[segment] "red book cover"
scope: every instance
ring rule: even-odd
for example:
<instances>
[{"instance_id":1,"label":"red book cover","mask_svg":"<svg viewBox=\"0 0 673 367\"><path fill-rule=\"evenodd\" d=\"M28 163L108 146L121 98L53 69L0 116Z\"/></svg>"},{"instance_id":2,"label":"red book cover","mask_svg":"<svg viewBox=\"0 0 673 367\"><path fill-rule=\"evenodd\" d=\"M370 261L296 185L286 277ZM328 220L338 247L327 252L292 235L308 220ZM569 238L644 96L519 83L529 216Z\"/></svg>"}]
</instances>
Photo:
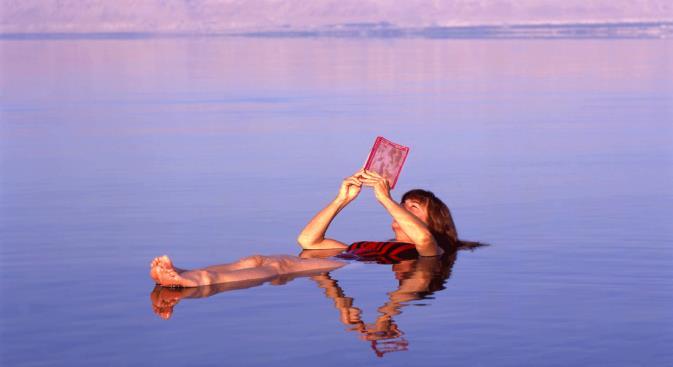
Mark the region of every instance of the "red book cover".
<instances>
[{"instance_id":1,"label":"red book cover","mask_svg":"<svg viewBox=\"0 0 673 367\"><path fill-rule=\"evenodd\" d=\"M376 139L368 158L364 168L369 171L373 171L388 179L391 189L394 188L400 174L403 165L409 152L409 147L397 144L380 136Z\"/></svg>"}]
</instances>

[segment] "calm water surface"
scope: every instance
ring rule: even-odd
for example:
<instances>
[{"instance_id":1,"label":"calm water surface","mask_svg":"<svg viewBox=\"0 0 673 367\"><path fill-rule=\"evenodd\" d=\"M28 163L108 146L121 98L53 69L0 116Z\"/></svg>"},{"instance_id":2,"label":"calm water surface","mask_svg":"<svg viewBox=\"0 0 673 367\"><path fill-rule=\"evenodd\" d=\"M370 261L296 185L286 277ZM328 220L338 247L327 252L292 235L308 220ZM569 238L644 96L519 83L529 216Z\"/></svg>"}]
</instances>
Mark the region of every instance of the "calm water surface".
<instances>
[{"instance_id":1,"label":"calm water surface","mask_svg":"<svg viewBox=\"0 0 673 367\"><path fill-rule=\"evenodd\" d=\"M535 41L437 40L245 39L184 39L0 41L0 363L4 366L139 365L319 365L658 366L673 365L673 43L669 40ZM438 267L352 263L321 278L284 279L243 289L203 289L196 293L156 292L147 272L150 258L167 252L181 268L231 261L253 253L298 254L295 237L314 213L335 196L340 180L359 168L377 134L412 147L394 197L415 186L432 190L450 205L461 237L491 243L490 247L459 253L454 262ZM390 218L368 190L336 219L328 235L347 242L390 238ZM370 325L387 314L395 314L378 342L372 343L356 326L344 324L337 304L347 302ZM399 292L399 278L437 274L430 292ZM165 313L182 297L167 322L154 313L153 302Z\"/></svg>"}]
</instances>

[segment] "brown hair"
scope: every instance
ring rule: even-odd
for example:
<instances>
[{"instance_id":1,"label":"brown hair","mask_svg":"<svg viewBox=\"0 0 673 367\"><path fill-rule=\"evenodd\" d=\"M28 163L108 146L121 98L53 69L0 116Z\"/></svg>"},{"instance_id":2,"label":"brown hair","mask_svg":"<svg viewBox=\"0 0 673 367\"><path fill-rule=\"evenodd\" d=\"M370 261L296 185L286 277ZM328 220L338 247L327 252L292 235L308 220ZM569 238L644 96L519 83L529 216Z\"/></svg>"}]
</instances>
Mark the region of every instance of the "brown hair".
<instances>
[{"instance_id":1,"label":"brown hair","mask_svg":"<svg viewBox=\"0 0 673 367\"><path fill-rule=\"evenodd\" d=\"M473 248L483 245L477 242L459 240L456 228L449 209L446 204L431 192L426 190L418 189L414 189L405 193L401 200L402 204L406 200L415 200L426 206L428 215L428 226L439 246L446 251L456 250L462 248Z\"/></svg>"}]
</instances>

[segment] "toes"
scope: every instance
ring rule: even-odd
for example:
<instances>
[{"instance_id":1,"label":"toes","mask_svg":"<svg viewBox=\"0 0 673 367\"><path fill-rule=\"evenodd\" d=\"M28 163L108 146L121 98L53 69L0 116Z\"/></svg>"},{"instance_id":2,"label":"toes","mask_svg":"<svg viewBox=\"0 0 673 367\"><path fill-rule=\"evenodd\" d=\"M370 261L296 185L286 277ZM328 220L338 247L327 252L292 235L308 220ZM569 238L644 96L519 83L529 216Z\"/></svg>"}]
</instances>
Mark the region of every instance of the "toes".
<instances>
[{"instance_id":1,"label":"toes","mask_svg":"<svg viewBox=\"0 0 673 367\"><path fill-rule=\"evenodd\" d=\"M159 268L155 266L154 266L150 268L149 274L152 279L156 281L155 282L159 283L159 275L157 271L159 270Z\"/></svg>"},{"instance_id":2,"label":"toes","mask_svg":"<svg viewBox=\"0 0 673 367\"><path fill-rule=\"evenodd\" d=\"M156 277L156 273L152 270L154 269L150 270L149 274L152 279L156 282L158 283L159 280L157 276Z\"/></svg>"},{"instance_id":3,"label":"toes","mask_svg":"<svg viewBox=\"0 0 673 367\"><path fill-rule=\"evenodd\" d=\"M159 273L158 271L158 276L161 282L159 283L165 286L178 286L180 278L178 273L172 269L168 269L161 267Z\"/></svg>"},{"instance_id":4,"label":"toes","mask_svg":"<svg viewBox=\"0 0 673 367\"><path fill-rule=\"evenodd\" d=\"M172 267L173 265L170 259L167 255L163 255L161 258L162 261L165 265L170 266Z\"/></svg>"}]
</instances>

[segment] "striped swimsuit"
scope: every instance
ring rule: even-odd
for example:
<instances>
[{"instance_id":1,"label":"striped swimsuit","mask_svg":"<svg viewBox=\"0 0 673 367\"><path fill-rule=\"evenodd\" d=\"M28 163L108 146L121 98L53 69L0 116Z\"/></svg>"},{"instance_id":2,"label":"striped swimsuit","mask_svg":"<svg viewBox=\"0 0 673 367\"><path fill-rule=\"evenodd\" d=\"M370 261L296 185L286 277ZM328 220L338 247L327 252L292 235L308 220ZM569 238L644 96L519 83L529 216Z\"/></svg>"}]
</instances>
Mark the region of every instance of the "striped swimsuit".
<instances>
[{"instance_id":1,"label":"striped swimsuit","mask_svg":"<svg viewBox=\"0 0 673 367\"><path fill-rule=\"evenodd\" d=\"M419 255L414 244L410 243L390 241L359 241L350 245L344 253L337 256L344 259L351 259L365 261L374 261L383 264L388 264L400 262L400 261L418 258Z\"/></svg>"}]
</instances>

